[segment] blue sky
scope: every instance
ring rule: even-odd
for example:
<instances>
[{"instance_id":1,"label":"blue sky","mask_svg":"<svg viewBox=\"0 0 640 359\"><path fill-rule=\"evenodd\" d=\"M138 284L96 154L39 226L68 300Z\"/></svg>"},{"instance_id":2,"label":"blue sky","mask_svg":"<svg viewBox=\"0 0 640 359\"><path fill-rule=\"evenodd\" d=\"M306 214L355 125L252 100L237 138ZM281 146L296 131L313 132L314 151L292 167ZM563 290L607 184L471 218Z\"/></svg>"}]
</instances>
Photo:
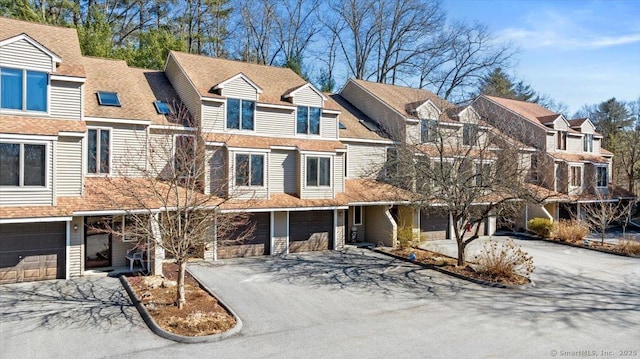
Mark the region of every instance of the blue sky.
<instances>
[{"instance_id":1,"label":"blue sky","mask_svg":"<svg viewBox=\"0 0 640 359\"><path fill-rule=\"evenodd\" d=\"M520 48L515 66L509 73L528 83L536 90L568 105L570 115L585 104L596 104L613 97L624 101L637 100L640 96L640 1L634 0L585 1L571 0L544 1L540 0L444 0L449 20L477 21L487 25L499 40L511 41Z\"/></svg>"}]
</instances>

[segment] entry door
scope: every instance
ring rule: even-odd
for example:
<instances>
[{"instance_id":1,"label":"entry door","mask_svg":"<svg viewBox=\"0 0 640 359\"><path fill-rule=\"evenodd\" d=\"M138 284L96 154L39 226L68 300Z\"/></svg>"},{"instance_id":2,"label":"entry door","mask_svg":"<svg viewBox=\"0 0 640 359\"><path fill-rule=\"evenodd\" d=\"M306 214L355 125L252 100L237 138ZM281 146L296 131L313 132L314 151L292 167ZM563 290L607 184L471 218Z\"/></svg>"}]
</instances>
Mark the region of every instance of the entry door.
<instances>
[{"instance_id":1,"label":"entry door","mask_svg":"<svg viewBox=\"0 0 640 359\"><path fill-rule=\"evenodd\" d=\"M86 217L85 224L85 269L108 267L112 266L112 241L111 234L109 230L111 223L111 217Z\"/></svg>"}]
</instances>

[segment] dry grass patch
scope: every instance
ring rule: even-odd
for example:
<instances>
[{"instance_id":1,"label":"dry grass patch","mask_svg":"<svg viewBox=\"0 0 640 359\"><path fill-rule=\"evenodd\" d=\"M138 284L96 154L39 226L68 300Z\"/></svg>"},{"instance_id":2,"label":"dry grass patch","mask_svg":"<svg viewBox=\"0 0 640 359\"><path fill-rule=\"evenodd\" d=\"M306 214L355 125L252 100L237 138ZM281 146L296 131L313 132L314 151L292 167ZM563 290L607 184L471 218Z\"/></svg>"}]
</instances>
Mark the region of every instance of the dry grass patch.
<instances>
[{"instance_id":1,"label":"dry grass patch","mask_svg":"<svg viewBox=\"0 0 640 359\"><path fill-rule=\"evenodd\" d=\"M189 336L203 336L221 333L232 329L236 323L235 318L223 307L218 303L217 299L201 288L198 282L190 275L186 273L185 289L187 301L183 309L178 309L176 302L176 290L174 281L177 276L177 266L172 263L164 263L163 268L164 279L159 276L135 276L127 278L136 295L159 326L169 332L180 335Z\"/></svg>"},{"instance_id":2,"label":"dry grass patch","mask_svg":"<svg viewBox=\"0 0 640 359\"><path fill-rule=\"evenodd\" d=\"M623 240L617 245L617 249L622 253L630 255L639 256L640 256L640 242L632 240L626 239L627 240Z\"/></svg>"},{"instance_id":3,"label":"dry grass patch","mask_svg":"<svg viewBox=\"0 0 640 359\"><path fill-rule=\"evenodd\" d=\"M562 220L557 223L557 225L551 234L553 238L573 243L578 243L584 240L585 237L589 234L590 230L589 226L585 223L581 221L573 220L570 221Z\"/></svg>"}]
</instances>

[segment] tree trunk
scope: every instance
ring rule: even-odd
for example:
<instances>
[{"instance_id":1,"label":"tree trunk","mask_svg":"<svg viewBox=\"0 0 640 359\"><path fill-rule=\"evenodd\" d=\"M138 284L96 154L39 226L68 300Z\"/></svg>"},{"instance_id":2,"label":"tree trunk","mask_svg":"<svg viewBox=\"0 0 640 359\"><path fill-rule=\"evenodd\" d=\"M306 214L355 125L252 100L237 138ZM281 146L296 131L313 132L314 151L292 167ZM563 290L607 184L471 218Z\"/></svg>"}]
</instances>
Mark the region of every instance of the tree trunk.
<instances>
[{"instance_id":1,"label":"tree trunk","mask_svg":"<svg viewBox=\"0 0 640 359\"><path fill-rule=\"evenodd\" d=\"M465 248L466 246L462 238L458 239L457 240L457 247L458 251L457 262L457 266L462 266L463 268L466 264L465 253Z\"/></svg>"},{"instance_id":2,"label":"tree trunk","mask_svg":"<svg viewBox=\"0 0 640 359\"><path fill-rule=\"evenodd\" d=\"M186 302L185 293L185 283L186 261L184 262L178 262L179 269L179 273L177 283L177 305L179 309L183 308Z\"/></svg>"}]
</instances>

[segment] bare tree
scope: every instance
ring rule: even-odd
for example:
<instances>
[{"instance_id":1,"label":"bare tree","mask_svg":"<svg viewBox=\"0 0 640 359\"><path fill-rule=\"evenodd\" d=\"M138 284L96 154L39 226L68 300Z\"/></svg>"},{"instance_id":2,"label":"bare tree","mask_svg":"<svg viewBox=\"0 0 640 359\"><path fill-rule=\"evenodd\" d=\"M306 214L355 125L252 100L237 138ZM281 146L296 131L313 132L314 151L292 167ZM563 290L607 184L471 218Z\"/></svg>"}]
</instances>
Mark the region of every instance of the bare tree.
<instances>
[{"instance_id":1,"label":"bare tree","mask_svg":"<svg viewBox=\"0 0 640 359\"><path fill-rule=\"evenodd\" d=\"M238 27L238 50L243 61L269 65L274 65L282 49L276 40L277 20L276 0L260 0L247 2L239 9Z\"/></svg>"},{"instance_id":2,"label":"bare tree","mask_svg":"<svg viewBox=\"0 0 640 359\"><path fill-rule=\"evenodd\" d=\"M450 25L431 46L432 51L426 53L421 70L421 81L418 87L425 88L433 88L440 97L450 101L463 98L468 94L464 91L472 91L486 74L499 67L504 68L509 67L512 57L518 52L510 43L496 44L494 38L485 25L478 23L469 24L458 22Z\"/></svg>"},{"instance_id":3,"label":"bare tree","mask_svg":"<svg viewBox=\"0 0 640 359\"><path fill-rule=\"evenodd\" d=\"M112 225L110 231L135 239L139 246L150 247L146 250L162 250L175 261L179 268L176 296L177 307L182 308L186 302L185 291L185 274L187 262L194 256L202 257L204 250L227 238L232 232L239 241L252 233L248 215L240 213L223 214L218 209L234 197L222 180L218 188L205 189L206 172L213 170L204 164L210 162L215 153L207 149L199 131L160 131L151 133L144 146L130 146L139 150L131 150L119 159L121 165L117 176L104 178L102 185L92 187L90 191L109 202L107 206L124 210L124 223L119 226ZM188 123L188 112L181 106L173 119L180 123ZM244 232L238 234L237 228L247 228Z\"/></svg>"},{"instance_id":4,"label":"bare tree","mask_svg":"<svg viewBox=\"0 0 640 359\"><path fill-rule=\"evenodd\" d=\"M604 240L607 228L613 223L620 220L627 221L630 214L633 202L629 200L623 200L616 198L612 198L608 195L601 194L597 194L595 201L583 205L584 213L584 218L589 225L594 229L599 232L601 239L601 244L604 244Z\"/></svg>"},{"instance_id":5,"label":"bare tree","mask_svg":"<svg viewBox=\"0 0 640 359\"><path fill-rule=\"evenodd\" d=\"M331 15L327 19L321 18L329 32L338 39L342 56L348 67L349 74L358 79L371 79L381 83L396 83L402 76L410 74L418 55L427 53L432 38L443 29L445 14L440 1L428 2L413 0L396 0L392 1L370 0L351 0L347 1L336 1L329 4Z\"/></svg>"},{"instance_id":6,"label":"bare tree","mask_svg":"<svg viewBox=\"0 0 640 359\"><path fill-rule=\"evenodd\" d=\"M376 1L370 0L348 0L346 1L333 1L328 6L332 14L328 19L324 20L325 24L331 33L333 33L338 40L342 54L348 68L349 75L359 79L367 79L372 54L374 50L378 45L379 38L377 31L376 23L379 19L376 15Z\"/></svg>"},{"instance_id":7,"label":"bare tree","mask_svg":"<svg viewBox=\"0 0 640 359\"><path fill-rule=\"evenodd\" d=\"M411 190L417 195L413 205L421 210L434 209L446 213L452 222L453 232L458 247L458 265L462 266L466 265L465 251L467 246L479 237L482 224L491 216L495 216L498 211L509 212L509 208L517 205L523 201L540 201L546 198L540 187L527 183L530 170L530 163L528 159L532 152L530 148L487 126L477 119L462 124L445 117L446 110L439 120L424 120L421 139L416 141L404 141L398 148L397 154L386 163L386 180L397 186Z\"/></svg>"}]
</instances>

